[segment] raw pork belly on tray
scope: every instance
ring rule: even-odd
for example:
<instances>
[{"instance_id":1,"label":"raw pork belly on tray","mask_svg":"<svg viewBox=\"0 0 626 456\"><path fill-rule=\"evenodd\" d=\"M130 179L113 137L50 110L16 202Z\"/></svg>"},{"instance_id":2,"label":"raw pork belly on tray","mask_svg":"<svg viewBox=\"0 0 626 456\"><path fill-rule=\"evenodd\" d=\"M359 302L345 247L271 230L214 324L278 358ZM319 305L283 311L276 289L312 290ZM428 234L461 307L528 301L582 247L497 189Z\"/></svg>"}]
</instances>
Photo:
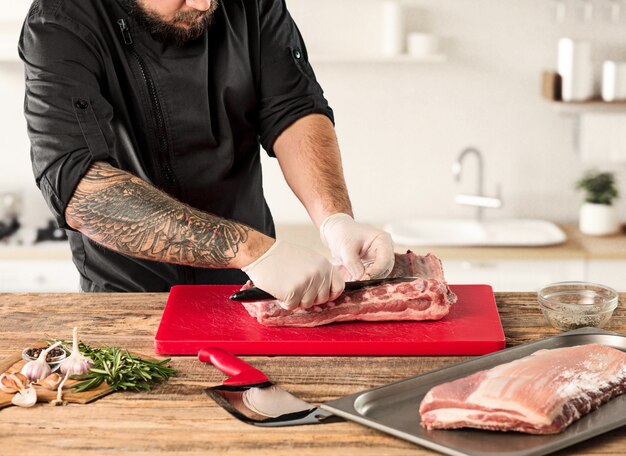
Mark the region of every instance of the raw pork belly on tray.
<instances>
[{"instance_id":1,"label":"raw pork belly on tray","mask_svg":"<svg viewBox=\"0 0 626 456\"><path fill-rule=\"evenodd\" d=\"M421 424L428 429L449 429L467 427L501 431L517 431L534 434L552 434L561 432L575 420L599 407L604 403L626 391L626 353L603 345L592 344L572 347L538 351L529 356L447 383L433 387L425 396L420 406Z\"/></svg>"},{"instance_id":2,"label":"raw pork belly on tray","mask_svg":"<svg viewBox=\"0 0 626 456\"><path fill-rule=\"evenodd\" d=\"M335 322L361 320L366 321L410 320L439 320L448 314L450 306L456 301L456 296L448 287L445 281L440 260L433 255L416 256L412 251L402 255L396 254L396 262L390 277L420 277L413 281L381 285L342 294L337 300L305 309L299 308L291 311L281 308L277 301L264 301L243 303L249 314L265 326L283 326L314 327Z\"/></svg>"}]
</instances>

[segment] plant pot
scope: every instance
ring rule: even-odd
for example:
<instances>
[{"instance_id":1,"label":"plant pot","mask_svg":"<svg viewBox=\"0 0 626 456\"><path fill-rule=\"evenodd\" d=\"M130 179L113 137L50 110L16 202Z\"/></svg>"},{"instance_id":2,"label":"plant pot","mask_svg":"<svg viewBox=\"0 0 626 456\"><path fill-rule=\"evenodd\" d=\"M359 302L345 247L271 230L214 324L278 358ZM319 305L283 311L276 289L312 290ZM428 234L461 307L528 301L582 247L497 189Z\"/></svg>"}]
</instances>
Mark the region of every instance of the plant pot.
<instances>
[{"instance_id":1,"label":"plant pot","mask_svg":"<svg viewBox=\"0 0 626 456\"><path fill-rule=\"evenodd\" d=\"M588 235L599 236L614 234L618 232L620 226L615 206L602 204L584 203L580 210L579 227L581 232Z\"/></svg>"}]
</instances>

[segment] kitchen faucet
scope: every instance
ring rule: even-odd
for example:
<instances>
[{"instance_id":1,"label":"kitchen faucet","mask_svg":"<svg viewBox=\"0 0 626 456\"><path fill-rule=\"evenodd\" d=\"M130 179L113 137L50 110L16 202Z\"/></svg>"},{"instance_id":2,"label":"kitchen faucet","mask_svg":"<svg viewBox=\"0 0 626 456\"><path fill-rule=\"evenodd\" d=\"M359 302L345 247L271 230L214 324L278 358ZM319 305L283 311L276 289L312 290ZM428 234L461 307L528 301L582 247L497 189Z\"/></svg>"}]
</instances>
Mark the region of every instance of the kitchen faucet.
<instances>
[{"instance_id":1,"label":"kitchen faucet","mask_svg":"<svg viewBox=\"0 0 626 456\"><path fill-rule=\"evenodd\" d=\"M455 203L463 205L467 205L476 207L476 221L483 221L483 208L500 208L502 203L499 184L497 188L497 197L491 197L485 196L483 192L484 186L484 171L483 158L481 152L475 148L470 147L463 150L457 159L453 164L452 171L456 181L460 182L463 166L463 161L467 155L473 154L477 158L478 164L478 170L477 191L475 195L460 194L455 197Z\"/></svg>"}]
</instances>

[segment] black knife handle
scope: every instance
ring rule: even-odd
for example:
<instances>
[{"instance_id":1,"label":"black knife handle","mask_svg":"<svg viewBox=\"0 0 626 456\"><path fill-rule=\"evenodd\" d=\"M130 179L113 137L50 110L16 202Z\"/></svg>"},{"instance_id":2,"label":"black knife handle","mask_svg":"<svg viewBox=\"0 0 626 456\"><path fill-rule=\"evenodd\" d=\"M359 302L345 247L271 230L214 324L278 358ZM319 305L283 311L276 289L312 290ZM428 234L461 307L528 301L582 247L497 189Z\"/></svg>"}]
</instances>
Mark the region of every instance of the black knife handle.
<instances>
[{"instance_id":1,"label":"black knife handle","mask_svg":"<svg viewBox=\"0 0 626 456\"><path fill-rule=\"evenodd\" d=\"M237 301L241 301L248 302L246 301L268 300L272 300L276 299L275 297L261 289L254 287L248 289L237 292L230 296L230 300Z\"/></svg>"}]
</instances>

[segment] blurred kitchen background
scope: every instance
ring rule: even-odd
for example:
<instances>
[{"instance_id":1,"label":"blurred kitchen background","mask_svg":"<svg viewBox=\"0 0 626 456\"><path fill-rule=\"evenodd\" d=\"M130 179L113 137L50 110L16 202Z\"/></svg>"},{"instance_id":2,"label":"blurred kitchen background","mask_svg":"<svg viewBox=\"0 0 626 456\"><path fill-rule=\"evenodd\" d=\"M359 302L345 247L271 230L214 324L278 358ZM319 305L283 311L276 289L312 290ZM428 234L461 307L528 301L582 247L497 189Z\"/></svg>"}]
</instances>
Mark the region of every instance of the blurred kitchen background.
<instances>
[{"instance_id":1,"label":"blurred kitchen background","mask_svg":"<svg viewBox=\"0 0 626 456\"><path fill-rule=\"evenodd\" d=\"M357 219L380 225L399 220L448 217L472 219L476 209L454 203L459 193L476 193L477 160L466 159L461 182L454 181L452 166L461 151L470 146L480 149L484 162L484 195L500 197L502 208L484 210L484 220L512 218L541 219L557 223L569 237L565 243L555 247L415 248L420 254L429 249L442 257L450 283L490 282L496 290L532 290L554 280L596 280L626 291L626 242L623 233L597 239L582 235L576 229L583 196L573 185L590 168L613 172L623 197L615 202L621 222L626 216L626 103L565 103L542 98L542 72L557 70L558 41L565 37L590 42L596 97L600 97L601 65L607 60L626 62L626 0L411 0L392 2L385 0L286 0L308 46L309 59L334 110L346 177ZM23 70L16 51L17 36L30 1L14 0L3 5L0 20L0 86L3 159L0 168L0 203L11 204L11 194L16 194L15 215L22 228L0 242L0 291L77 291L77 277L65 241L36 242L38 230L40 240L63 236L48 225L49 213L34 184L30 166L29 147L23 115ZM264 159L265 192L281 234L319 249L307 215L286 185L275 160ZM11 210L5 209L3 223L10 226Z\"/></svg>"}]
</instances>

